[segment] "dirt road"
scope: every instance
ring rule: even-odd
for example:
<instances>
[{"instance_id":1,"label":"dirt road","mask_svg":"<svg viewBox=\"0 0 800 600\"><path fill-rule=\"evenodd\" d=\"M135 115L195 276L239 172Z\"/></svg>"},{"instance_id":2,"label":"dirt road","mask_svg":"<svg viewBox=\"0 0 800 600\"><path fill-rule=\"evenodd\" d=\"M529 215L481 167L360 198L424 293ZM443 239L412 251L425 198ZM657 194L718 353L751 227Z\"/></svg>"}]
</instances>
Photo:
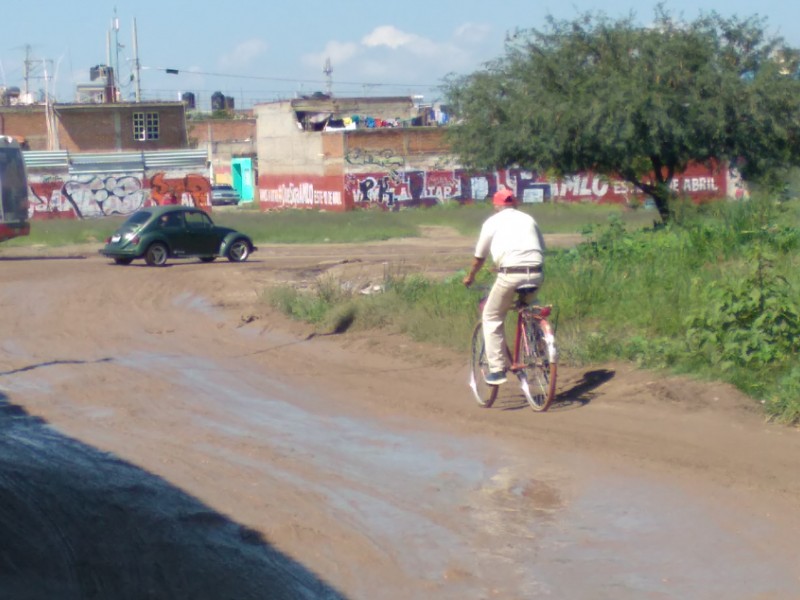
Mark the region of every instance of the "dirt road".
<instances>
[{"instance_id":1,"label":"dirt road","mask_svg":"<svg viewBox=\"0 0 800 600\"><path fill-rule=\"evenodd\" d=\"M687 599L800 599L800 431L765 423L756 406L729 387L656 376L620 364L561 369L558 402L546 415L532 413L512 385L503 389L496 409L480 409L469 396L465 358L381 332L308 337L310 329L272 314L257 300L264 287L280 281L309 286L324 274L367 287L389 270L446 274L466 265L472 241L436 230L424 239L354 246L262 247L247 264L176 261L164 268L111 266L90 247L59 250L0 248L0 591L0 598L211 598L484 599L488 598Z\"/></svg>"}]
</instances>

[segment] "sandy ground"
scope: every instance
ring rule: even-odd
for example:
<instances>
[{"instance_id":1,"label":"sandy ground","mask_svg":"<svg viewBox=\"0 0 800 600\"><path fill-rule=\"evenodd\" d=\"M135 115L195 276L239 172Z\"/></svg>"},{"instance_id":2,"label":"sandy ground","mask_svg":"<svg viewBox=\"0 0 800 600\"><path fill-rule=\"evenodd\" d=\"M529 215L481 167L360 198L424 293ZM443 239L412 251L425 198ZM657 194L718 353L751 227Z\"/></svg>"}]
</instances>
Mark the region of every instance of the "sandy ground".
<instances>
[{"instance_id":1,"label":"sandy ground","mask_svg":"<svg viewBox=\"0 0 800 600\"><path fill-rule=\"evenodd\" d=\"M247 263L174 261L164 268L111 266L93 247L0 249L0 597L13 599L130 598L588 598L800 599L800 431L765 422L758 406L729 387L655 375L621 364L560 368L557 404L545 415L530 411L513 385L505 385L494 409L478 408L467 387L466 358L383 332L309 336L311 329L270 312L258 299L265 286L286 282L308 287L326 275L365 289L390 271L447 275L468 264L473 240L435 229L426 238L362 245L262 246ZM553 237L549 245L570 244L574 239Z\"/></svg>"}]
</instances>

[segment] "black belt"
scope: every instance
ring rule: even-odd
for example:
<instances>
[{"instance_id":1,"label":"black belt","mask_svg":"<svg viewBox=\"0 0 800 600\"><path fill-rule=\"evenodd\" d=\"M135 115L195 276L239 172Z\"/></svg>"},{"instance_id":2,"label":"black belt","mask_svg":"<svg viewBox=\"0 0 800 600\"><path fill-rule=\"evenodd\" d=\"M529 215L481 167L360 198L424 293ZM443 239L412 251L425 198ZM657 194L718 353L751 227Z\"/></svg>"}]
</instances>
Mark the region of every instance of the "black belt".
<instances>
[{"instance_id":1,"label":"black belt","mask_svg":"<svg viewBox=\"0 0 800 600\"><path fill-rule=\"evenodd\" d=\"M523 266L511 267L499 268L498 272L505 274L537 274L542 272L542 265L535 265L533 266Z\"/></svg>"}]
</instances>

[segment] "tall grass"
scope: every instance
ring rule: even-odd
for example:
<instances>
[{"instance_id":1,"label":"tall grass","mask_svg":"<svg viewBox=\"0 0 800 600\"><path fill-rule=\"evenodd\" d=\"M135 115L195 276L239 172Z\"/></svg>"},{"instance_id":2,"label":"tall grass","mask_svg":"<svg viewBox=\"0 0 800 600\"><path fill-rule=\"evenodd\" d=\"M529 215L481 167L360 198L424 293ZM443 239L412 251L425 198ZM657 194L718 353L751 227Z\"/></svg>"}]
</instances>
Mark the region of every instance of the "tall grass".
<instances>
[{"instance_id":1,"label":"tall grass","mask_svg":"<svg viewBox=\"0 0 800 600\"><path fill-rule=\"evenodd\" d=\"M118 217L108 217L110 218L80 220L70 219L34 220L31 224L29 236L17 238L3 242L3 246L16 247L39 245L53 247L68 245L96 243L101 246L104 242L125 219Z\"/></svg>"},{"instance_id":2,"label":"tall grass","mask_svg":"<svg viewBox=\"0 0 800 600\"><path fill-rule=\"evenodd\" d=\"M678 222L663 227L627 227L618 214L612 214L605 224L586 227L587 241L573 249L553 252L547 257L546 276L540 299L558 306L558 338L563 360L575 364L624 359L647 368L665 369L731 383L765 404L769 416L790 423L800 422L800 279L797 255L800 245L796 205L755 198L744 203L720 203L697 208L684 207ZM476 295L462 287L459 274L444 282L429 281L415 275L385 280L385 293L364 298L346 292L339 302L346 305L352 327L386 327L466 353L470 329L476 317ZM477 285L490 283L491 276L484 270ZM335 326L323 316L318 322L325 327ZM324 304L334 314L333 305Z\"/></svg>"},{"instance_id":3,"label":"tall grass","mask_svg":"<svg viewBox=\"0 0 800 600\"><path fill-rule=\"evenodd\" d=\"M268 243L355 243L418 236L422 226L446 226L466 235L472 235L492 211L491 205L484 203L460 206L456 201L433 207L392 212L376 209L342 212L328 212L289 210L254 214L250 211L218 211L212 216L216 222L242 230L259 242ZM647 210L626 210L616 205L539 204L522 207L540 222L545 233L579 233L586 225L604 223L612 214L631 226L651 225L657 213Z\"/></svg>"},{"instance_id":4,"label":"tall grass","mask_svg":"<svg viewBox=\"0 0 800 600\"><path fill-rule=\"evenodd\" d=\"M584 231L586 242L572 249L549 252L541 300L556 305L559 343L564 360L577 364L624 359L648 368L662 368L732 383L765 404L768 415L787 422L800 423L800 275L798 253L800 249L800 201L777 202L761 196L748 201L681 207L670 225L654 225L654 211L627 211L608 206L538 205L523 208L533 213L546 233ZM400 275L388 268L381 293L364 296L340 281L322 277L310 293L285 286L267 291L267 300L291 316L316 324L321 330L342 331L347 328L388 328L466 353L470 331L476 317L477 294L462 287L460 273L445 281L433 281L416 274ZM486 205L452 206L394 212L371 210L346 213L215 211L215 221L247 232L259 243L298 243L361 242L419 235L421 226L443 225L474 236L492 209ZM30 237L11 240L7 245L99 243L121 223L122 218L79 221L33 221ZM484 269L476 285L490 285L491 275Z\"/></svg>"},{"instance_id":5,"label":"tall grass","mask_svg":"<svg viewBox=\"0 0 800 600\"><path fill-rule=\"evenodd\" d=\"M212 217L216 223L237 229L251 236L256 243L357 243L418 236L423 226L446 226L464 234L472 235L491 212L491 207L484 203L462 206L454 202L436 207L389 212L376 209L344 212L329 212L294 210L262 212L251 209L213 210ZM627 224L634 226L651 223L656 214L652 210L627 211L615 205L562 205L543 204L523 207L537 218L546 233L564 233L579 232L588 224L604 223L610 215L616 215ZM32 220L30 236L5 242L10 246L25 246L35 244L54 246L90 243L101 243L124 221L124 217L108 217L96 219L74 220L69 219L47 220Z\"/></svg>"}]
</instances>

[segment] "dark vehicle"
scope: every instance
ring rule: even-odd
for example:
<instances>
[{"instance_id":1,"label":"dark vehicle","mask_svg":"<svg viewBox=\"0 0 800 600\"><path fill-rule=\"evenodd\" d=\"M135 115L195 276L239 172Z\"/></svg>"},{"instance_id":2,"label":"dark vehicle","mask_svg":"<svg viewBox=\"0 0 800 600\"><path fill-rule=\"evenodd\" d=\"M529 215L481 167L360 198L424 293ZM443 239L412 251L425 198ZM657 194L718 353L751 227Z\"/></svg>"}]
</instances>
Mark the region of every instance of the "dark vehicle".
<instances>
[{"instance_id":1,"label":"dark vehicle","mask_svg":"<svg viewBox=\"0 0 800 600\"><path fill-rule=\"evenodd\" d=\"M0 242L16 237L29 235L30 229L28 213L29 208L27 179L23 155L19 143L11 137L0 135Z\"/></svg>"},{"instance_id":2,"label":"dark vehicle","mask_svg":"<svg viewBox=\"0 0 800 600\"><path fill-rule=\"evenodd\" d=\"M215 185L211 187L211 202L212 206L231 205L237 205L241 199L239 192L230 185L224 184L220 185Z\"/></svg>"},{"instance_id":3,"label":"dark vehicle","mask_svg":"<svg viewBox=\"0 0 800 600\"><path fill-rule=\"evenodd\" d=\"M233 262L244 262L256 248L248 236L233 229L215 225L207 213L197 208L181 206L155 206L137 211L108 239L100 254L113 259L116 264L129 265L133 260L143 258L149 266L163 266L169 258L198 258L204 262L211 262L218 257L224 257Z\"/></svg>"}]
</instances>

